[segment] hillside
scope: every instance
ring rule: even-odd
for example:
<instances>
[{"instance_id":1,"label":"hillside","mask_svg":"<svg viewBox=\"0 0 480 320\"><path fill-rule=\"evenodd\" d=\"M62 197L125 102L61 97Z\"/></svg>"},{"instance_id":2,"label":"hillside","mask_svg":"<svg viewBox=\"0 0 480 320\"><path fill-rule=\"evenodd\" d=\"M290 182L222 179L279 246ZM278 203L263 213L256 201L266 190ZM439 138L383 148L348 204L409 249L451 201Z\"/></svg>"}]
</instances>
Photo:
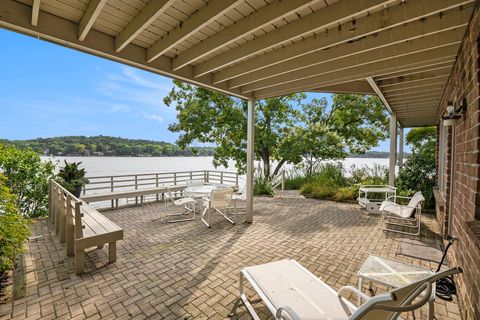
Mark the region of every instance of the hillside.
<instances>
[{"instance_id":1,"label":"hillside","mask_svg":"<svg viewBox=\"0 0 480 320\"><path fill-rule=\"evenodd\" d=\"M208 147L190 148L183 150L171 143L156 141L105 136L95 136L91 137L81 136L67 136L63 137L41 138L26 140L0 140L0 143L13 145L19 148L31 148L38 153L43 155L66 156L196 156L209 156L213 154L213 148Z\"/></svg>"}]
</instances>

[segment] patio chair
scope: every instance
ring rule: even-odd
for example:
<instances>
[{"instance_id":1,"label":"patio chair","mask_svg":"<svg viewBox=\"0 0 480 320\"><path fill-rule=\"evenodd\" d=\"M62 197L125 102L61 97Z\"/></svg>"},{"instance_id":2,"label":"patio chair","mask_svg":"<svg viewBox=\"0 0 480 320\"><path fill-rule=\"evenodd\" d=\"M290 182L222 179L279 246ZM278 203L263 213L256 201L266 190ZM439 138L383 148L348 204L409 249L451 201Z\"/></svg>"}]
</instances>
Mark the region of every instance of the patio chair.
<instances>
[{"instance_id":1,"label":"patio chair","mask_svg":"<svg viewBox=\"0 0 480 320\"><path fill-rule=\"evenodd\" d=\"M390 197L380 205L379 209L382 214L383 224L383 230L410 235L419 235L421 227L421 205L425 200L421 192L419 191L412 197L402 197L400 196ZM409 200L408 205L402 205L394 202L399 199L405 199ZM408 231L403 231L404 227ZM396 228L392 227L396 225Z\"/></svg>"},{"instance_id":2,"label":"patio chair","mask_svg":"<svg viewBox=\"0 0 480 320\"><path fill-rule=\"evenodd\" d=\"M227 212L232 209L232 204L233 188L222 188L220 189L215 189L211 192L209 197L203 197L203 209L201 221L208 227L210 227L211 221L211 214L213 210L219 213L228 221L233 224L235 224L235 211L233 211L234 221L227 216Z\"/></svg>"},{"instance_id":3,"label":"patio chair","mask_svg":"<svg viewBox=\"0 0 480 320\"><path fill-rule=\"evenodd\" d=\"M245 209L247 205L240 207L236 204L239 202L245 202L246 200L246 186L245 186L240 190L242 191L233 193L232 197L233 203L233 209L237 215L238 213L239 215L238 209Z\"/></svg>"},{"instance_id":4,"label":"patio chair","mask_svg":"<svg viewBox=\"0 0 480 320\"><path fill-rule=\"evenodd\" d=\"M415 310L427 303L430 298L433 284L438 280L447 276L462 272L461 268L453 268L433 275L411 284L374 297L370 297L352 286L345 286L341 288L337 292L294 260L282 260L261 265L244 268L240 275L240 297L234 308L236 308L241 300L254 320L260 319L243 291L244 279L248 281L263 301L270 312L274 315L275 319L304 320L326 319L371 320L383 319L388 320L397 319L401 313ZM351 292L366 302L357 307L344 298L346 292Z\"/></svg>"},{"instance_id":5,"label":"patio chair","mask_svg":"<svg viewBox=\"0 0 480 320\"><path fill-rule=\"evenodd\" d=\"M165 196L165 210L167 210L169 201L176 207L183 207L184 211L179 213L167 214L168 217L177 216L184 216L193 213L193 216L189 218L184 218L167 221L173 223L178 222L191 221L195 219L196 213L196 209L195 207L196 201L194 198L186 196L183 192L180 197L176 193L177 191L173 192L167 187L167 193Z\"/></svg>"}]
</instances>

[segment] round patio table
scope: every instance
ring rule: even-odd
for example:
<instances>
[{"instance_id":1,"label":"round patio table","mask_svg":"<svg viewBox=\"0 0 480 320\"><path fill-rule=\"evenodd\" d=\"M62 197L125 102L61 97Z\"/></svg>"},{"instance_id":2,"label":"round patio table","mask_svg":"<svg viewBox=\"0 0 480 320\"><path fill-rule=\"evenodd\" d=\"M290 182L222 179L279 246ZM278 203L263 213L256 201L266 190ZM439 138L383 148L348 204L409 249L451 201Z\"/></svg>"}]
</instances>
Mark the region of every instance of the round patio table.
<instances>
[{"instance_id":1,"label":"round patio table","mask_svg":"<svg viewBox=\"0 0 480 320\"><path fill-rule=\"evenodd\" d=\"M233 187L223 184L208 184L206 185L190 186L185 189L186 194L195 198L199 198L210 195L210 193L214 190L227 188L231 188Z\"/></svg>"}]
</instances>

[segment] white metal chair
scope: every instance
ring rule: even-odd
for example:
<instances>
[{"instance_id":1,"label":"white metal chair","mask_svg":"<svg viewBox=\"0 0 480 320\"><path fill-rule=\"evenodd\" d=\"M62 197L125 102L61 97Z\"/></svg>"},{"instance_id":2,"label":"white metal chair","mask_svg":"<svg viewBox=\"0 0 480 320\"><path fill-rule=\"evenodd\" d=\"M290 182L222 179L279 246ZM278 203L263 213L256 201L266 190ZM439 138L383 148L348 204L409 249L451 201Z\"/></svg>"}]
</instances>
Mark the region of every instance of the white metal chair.
<instances>
[{"instance_id":1,"label":"white metal chair","mask_svg":"<svg viewBox=\"0 0 480 320\"><path fill-rule=\"evenodd\" d=\"M176 207L183 207L184 211L179 213L167 214L167 216L184 216L193 213L192 217L188 218L184 218L172 220L167 221L173 223L178 222L191 221L195 219L196 213L196 209L195 207L196 201L194 198L186 196L183 192L179 198L176 192L178 191L171 191L167 186L167 192L164 199L165 201L165 210L169 209L168 208L168 203L171 202Z\"/></svg>"},{"instance_id":2,"label":"white metal chair","mask_svg":"<svg viewBox=\"0 0 480 320\"><path fill-rule=\"evenodd\" d=\"M245 268L240 273L240 297L235 305L234 312L241 300L254 320L260 319L244 292L244 278L248 281L263 301L266 306L276 319L301 320L325 319L372 320L382 319L389 320L397 319L402 312L408 312L419 308L430 300L432 287L436 281L447 276L462 272L461 268L454 268L434 274L417 282L408 285L374 297L370 297L352 286L344 286L337 292L294 260L283 260ZM350 292L360 297L366 302L357 307L344 298L345 292Z\"/></svg>"},{"instance_id":3,"label":"white metal chair","mask_svg":"<svg viewBox=\"0 0 480 320\"><path fill-rule=\"evenodd\" d=\"M202 222L209 228L211 224L211 212L215 211L219 213L228 221L233 224L235 224L235 209L233 212L233 220L228 217L227 212L232 209L232 204L233 188L222 188L220 189L215 189L211 192L209 197L203 197L203 203Z\"/></svg>"},{"instance_id":4,"label":"white metal chair","mask_svg":"<svg viewBox=\"0 0 480 320\"><path fill-rule=\"evenodd\" d=\"M238 209L245 209L247 205L240 207L236 204L239 202L245 202L246 200L246 186L244 186L241 190L240 192L234 192L232 196L233 204L233 209L237 215L238 213L239 215Z\"/></svg>"},{"instance_id":5,"label":"white metal chair","mask_svg":"<svg viewBox=\"0 0 480 320\"><path fill-rule=\"evenodd\" d=\"M419 191L412 197L405 197L397 196L388 198L387 200L382 202L379 209L382 214L383 222L383 230L410 235L419 235L421 227L421 208L422 204L425 200L421 192ZM408 199L409 201L407 205L402 205L395 202L399 199ZM407 231L402 231L405 227Z\"/></svg>"}]
</instances>

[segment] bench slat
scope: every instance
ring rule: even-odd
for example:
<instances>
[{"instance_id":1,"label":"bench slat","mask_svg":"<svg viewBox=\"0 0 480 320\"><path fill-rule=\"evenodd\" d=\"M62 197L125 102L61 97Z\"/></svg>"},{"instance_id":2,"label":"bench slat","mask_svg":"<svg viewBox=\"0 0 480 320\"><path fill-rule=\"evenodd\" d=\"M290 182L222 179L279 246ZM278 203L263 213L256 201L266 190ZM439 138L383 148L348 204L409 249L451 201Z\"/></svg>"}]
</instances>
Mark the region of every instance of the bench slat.
<instances>
[{"instance_id":1,"label":"bench slat","mask_svg":"<svg viewBox=\"0 0 480 320\"><path fill-rule=\"evenodd\" d=\"M107 193L82 196L81 199L86 202L91 202L109 200L113 200L122 198L126 198L145 195L165 193L169 191L179 191L183 190L187 186L173 186L169 187L149 188L133 190L125 191L120 191Z\"/></svg>"},{"instance_id":2,"label":"bench slat","mask_svg":"<svg viewBox=\"0 0 480 320\"><path fill-rule=\"evenodd\" d=\"M89 223L101 225L105 231L106 232L120 230L121 228L103 215L96 210L92 208L91 209L88 205L86 206L81 206L84 210L84 217L88 217L93 220Z\"/></svg>"}]
</instances>

